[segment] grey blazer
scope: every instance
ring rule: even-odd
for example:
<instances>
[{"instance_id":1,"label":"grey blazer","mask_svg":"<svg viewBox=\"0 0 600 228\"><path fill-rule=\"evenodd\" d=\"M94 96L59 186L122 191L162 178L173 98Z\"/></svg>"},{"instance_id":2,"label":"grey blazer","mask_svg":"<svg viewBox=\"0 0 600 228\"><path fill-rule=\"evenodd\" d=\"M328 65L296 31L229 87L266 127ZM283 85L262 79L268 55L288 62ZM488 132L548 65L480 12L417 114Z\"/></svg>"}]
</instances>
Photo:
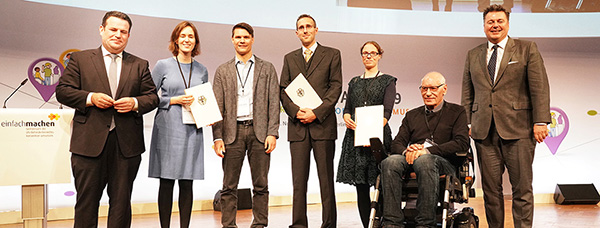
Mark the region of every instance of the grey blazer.
<instances>
[{"instance_id":1,"label":"grey blazer","mask_svg":"<svg viewBox=\"0 0 600 228\"><path fill-rule=\"evenodd\" d=\"M321 140L333 140L337 139L337 124L335 112L335 106L338 100L342 90L342 81L341 58L340 51L336 49L320 45L319 43L312 57L310 66L307 70L301 48L288 53L284 58L284 63L281 75L281 99L282 105L289 117L288 126L288 141L303 141L306 135L306 131L310 131L310 135L312 139ZM316 116L316 120L309 124L303 124L295 117L300 108L290 100L284 90L295 78L299 73L303 74L322 100L323 104L313 110Z\"/></svg>"},{"instance_id":2,"label":"grey blazer","mask_svg":"<svg viewBox=\"0 0 600 228\"><path fill-rule=\"evenodd\" d=\"M280 117L280 101L277 74L273 64L255 56L256 61L254 70L253 91L253 126L256 137L260 142L264 143L266 137L270 135L278 138L278 132ZM223 139L225 144L230 144L235 141L237 130L237 106L238 102L237 98L237 76L235 64L235 57L217 68L213 83L213 88L223 119L212 126L213 134L213 139Z\"/></svg>"},{"instance_id":3,"label":"grey blazer","mask_svg":"<svg viewBox=\"0 0 600 228\"><path fill-rule=\"evenodd\" d=\"M543 61L536 44L530 41L516 40L509 37L504 54L499 67L496 82L492 83L488 73L486 55L487 42L469 51L467 57L464 70L462 90L462 105L466 108L467 119L471 125L471 138L476 139L485 139L489 132L491 121L494 121L499 136L504 139L512 139L533 138L533 123L549 123L551 120L549 107L550 103L549 92L549 84Z\"/></svg>"}]
</instances>

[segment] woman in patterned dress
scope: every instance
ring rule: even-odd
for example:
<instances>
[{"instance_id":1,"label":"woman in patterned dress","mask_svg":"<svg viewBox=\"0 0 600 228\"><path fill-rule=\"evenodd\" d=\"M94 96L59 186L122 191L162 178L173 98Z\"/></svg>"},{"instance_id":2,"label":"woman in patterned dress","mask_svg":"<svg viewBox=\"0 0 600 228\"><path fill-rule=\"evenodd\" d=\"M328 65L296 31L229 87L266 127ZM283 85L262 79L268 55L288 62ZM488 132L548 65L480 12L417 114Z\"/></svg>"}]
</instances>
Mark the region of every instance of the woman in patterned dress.
<instances>
[{"instance_id":1,"label":"woman in patterned dress","mask_svg":"<svg viewBox=\"0 0 600 228\"><path fill-rule=\"evenodd\" d=\"M396 93L396 78L388 74L381 73L378 68L378 63L382 56L383 50L377 42L373 41L367 41L360 49L363 63L365 67L364 73L351 79L348 86L348 94L344 110L344 114L343 118L347 128L344 139L342 143L342 152L339 164L336 181L356 186L357 196L357 202L360 216L364 227L368 226L369 213L370 209L370 187L375 184L376 178L379 173L375 159L368 147L358 146L354 147L354 137L356 125L355 121L355 108L365 106L380 105L384 106L383 126L384 134L384 148L389 152L391 140L391 130L387 122L391 116Z\"/></svg>"}]
</instances>

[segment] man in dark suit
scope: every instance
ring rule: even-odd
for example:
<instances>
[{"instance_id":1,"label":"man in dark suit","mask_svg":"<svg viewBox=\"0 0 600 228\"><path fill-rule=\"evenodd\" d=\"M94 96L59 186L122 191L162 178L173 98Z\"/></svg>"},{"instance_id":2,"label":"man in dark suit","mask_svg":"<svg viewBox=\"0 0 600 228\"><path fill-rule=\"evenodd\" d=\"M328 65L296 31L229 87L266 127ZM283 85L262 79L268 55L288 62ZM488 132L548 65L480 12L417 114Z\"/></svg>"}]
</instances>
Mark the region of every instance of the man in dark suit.
<instances>
[{"instance_id":1,"label":"man in dark suit","mask_svg":"<svg viewBox=\"0 0 600 228\"><path fill-rule=\"evenodd\" d=\"M141 155L145 150L142 115L154 109L158 104L158 99L148 66L148 62L124 51L130 34L131 20L125 13L115 11L105 13L99 30L103 41L100 48L73 53L67 67L56 88L56 95L59 102L75 109L70 149L72 153L71 162L77 196L74 227L97 227L98 206L106 185L110 204L107 227L131 227L131 196L133 185L141 159Z\"/></svg>"},{"instance_id":2,"label":"man in dark suit","mask_svg":"<svg viewBox=\"0 0 600 228\"><path fill-rule=\"evenodd\" d=\"M217 68L215 75L213 88L223 119L213 126L214 149L218 156L223 158L222 164L224 173L223 180L223 188L221 194L221 221L223 227L236 227L237 199L237 189L239 181L239 176L243 165L244 157L248 156L253 186L253 221L251 227L256 228L266 227L268 223L268 202L269 198L268 179L270 160L270 153L275 149L278 136L280 109L280 102L277 75L273 64L257 57L251 52L254 39L254 30L249 24L241 22L235 25L232 30L232 40L236 53L235 57Z\"/></svg>"},{"instance_id":3,"label":"man in dark suit","mask_svg":"<svg viewBox=\"0 0 600 228\"><path fill-rule=\"evenodd\" d=\"M402 200L403 177L412 165L417 177L418 183L417 215L415 221L417 227L436 227L436 209L439 193L439 175L454 175L457 171L451 161L456 159L455 153L469 150L468 127L464 108L457 104L446 102L444 99L447 89L445 78L439 72L431 72L423 77L420 88L424 104L407 112L397 134L392 143L391 150L392 155L382 161L381 166L382 170L381 174L384 200L383 219L382 223L385 228L393 228L404 227L404 214L401 206Z\"/></svg>"},{"instance_id":4,"label":"man in dark suit","mask_svg":"<svg viewBox=\"0 0 600 228\"><path fill-rule=\"evenodd\" d=\"M337 123L335 113L335 105L341 93L342 76L341 69L341 58L339 50L321 45L316 42L315 37L318 31L315 20L309 15L303 14L298 17L296 24L296 34L302 43L302 47L287 54L284 58L284 63L281 75L281 99L284 109L289 116L288 125L288 139L290 143L293 183L293 215L291 227L308 227L308 222L306 212L307 185L310 166L310 151L313 150L319 179L322 205L322 216L323 222L321 227L336 227L336 205L333 176L333 161L335 150L335 141L337 137ZM284 90L301 73L324 102L315 109L300 107L292 102Z\"/></svg>"},{"instance_id":5,"label":"man in dark suit","mask_svg":"<svg viewBox=\"0 0 600 228\"><path fill-rule=\"evenodd\" d=\"M466 60L463 79L462 104L466 110L468 120L471 125L470 133L475 142L482 179L487 220L490 227L504 227L504 204L502 186L502 175L507 168L512 188L512 212L515 227L531 227L533 220L533 198L532 181L533 175L532 166L536 142L541 143L548 134L546 124L551 121L549 106L549 84L542 58L534 42L513 39L507 36L509 25L509 14L501 5L493 5L484 10L484 30L488 41L469 51Z\"/></svg>"}]
</instances>

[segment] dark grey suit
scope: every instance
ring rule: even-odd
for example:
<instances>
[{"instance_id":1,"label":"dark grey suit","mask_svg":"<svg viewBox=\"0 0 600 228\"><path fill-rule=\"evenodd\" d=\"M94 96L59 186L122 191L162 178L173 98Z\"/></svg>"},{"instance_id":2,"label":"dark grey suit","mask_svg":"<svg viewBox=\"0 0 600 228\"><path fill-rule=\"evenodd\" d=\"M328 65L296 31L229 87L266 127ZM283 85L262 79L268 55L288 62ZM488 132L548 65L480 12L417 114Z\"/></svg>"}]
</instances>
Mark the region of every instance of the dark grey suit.
<instances>
[{"instance_id":1,"label":"dark grey suit","mask_svg":"<svg viewBox=\"0 0 600 228\"><path fill-rule=\"evenodd\" d=\"M254 123L250 126L237 123L238 89L238 79L235 58L219 66L215 73L213 89L223 118L212 127L214 139L222 139L225 145L226 152L223 159L223 188L221 193L222 213L222 227L236 227L237 199L237 188L246 150L251 171L253 187L253 211L254 219L251 227L264 227L268 225L268 200L269 196L268 185L268 176L270 160L270 155L265 153L264 143L267 136L278 136L280 105L278 82L276 70L272 64L255 56L253 84L253 111L252 118Z\"/></svg>"},{"instance_id":2,"label":"dark grey suit","mask_svg":"<svg viewBox=\"0 0 600 228\"><path fill-rule=\"evenodd\" d=\"M532 165L535 148L535 140L533 134L533 124L538 123L549 123L551 119L549 107L549 84L542 58L534 42L513 39L507 37L508 41L498 71L495 82L491 81L487 68L487 42L469 51L466 60L463 79L462 104L466 110L468 120L471 125L471 136L475 141L482 178L487 219L490 227L504 227L504 205L502 189L502 174L507 167L513 189L513 216L515 227L531 227L533 216Z\"/></svg>"},{"instance_id":3,"label":"dark grey suit","mask_svg":"<svg viewBox=\"0 0 600 228\"><path fill-rule=\"evenodd\" d=\"M70 147L73 173L77 192L77 202L75 206L75 227L97 227L98 208L104 187L108 184L107 192L110 198L110 206L108 222L108 227L130 227L131 213L130 201L133 182L137 173L141 159L141 155L145 150L142 115L156 108L158 104L158 99L155 86L152 80L147 61L123 51L122 67L119 84L114 100L124 97L135 97L138 102L138 110L125 113L119 113L113 108L101 109L94 106L86 107L86 100L89 92L99 92L111 95L110 87L101 48L73 53L64 74L62 75L56 88L56 96L58 101L63 104L76 109L73 121L73 130ZM115 127L114 131L109 131L111 120L114 116Z\"/></svg>"},{"instance_id":4,"label":"dark grey suit","mask_svg":"<svg viewBox=\"0 0 600 228\"><path fill-rule=\"evenodd\" d=\"M292 170L294 190L293 195L293 215L291 227L308 227L306 212L306 200L307 184L310 166L310 151L313 150L319 179L323 212L323 222L322 227L336 227L336 206L333 176L333 161L335 150L335 139L337 139L337 122L335 114L335 105L340 95L342 84L341 59L339 50L323 46L319 44L309 62L305 62L301 48L288 53L284 58L284 63L281 75L281 101L284 108L289 117L288 122L288 139L290 146L292 161ZM295 116L301 108L292 102L285 92L285 88L290 84L299 73L303 74L322 100L323 104L313 110L316 118L312 123L303 124Z\"/></svg>"}]
</instances>

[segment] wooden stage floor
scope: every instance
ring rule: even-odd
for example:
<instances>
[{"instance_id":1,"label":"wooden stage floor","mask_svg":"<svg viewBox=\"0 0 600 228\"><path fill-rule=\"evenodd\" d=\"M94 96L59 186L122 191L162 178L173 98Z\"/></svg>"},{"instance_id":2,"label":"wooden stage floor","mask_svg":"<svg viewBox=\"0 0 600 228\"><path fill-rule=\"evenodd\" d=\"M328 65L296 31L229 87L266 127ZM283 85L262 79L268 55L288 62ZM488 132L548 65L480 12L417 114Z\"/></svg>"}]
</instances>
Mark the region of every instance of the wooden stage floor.
<instances>
[{"instance_id":1,"label":"wooden stage floor","mask_svg":"<svg viewBox=\"0 0 600 228\"><path fill-rule=\"evenodd\" d=\"M534 227L544 228L591 227L600 227L600 207L597 205L567 205L545 204L535 204ZM347 202L345 203L338 203L338 227L343 228L359 228L361 227L355 202ZM192 214L191 227L200 228L216 228L220 227L220 212L210 211L197 211ZM285 228L290 224L291 218L291 206L270 207L269 223L269 227L276 228ZM159 228L158 214L151 214L149 215L137 215L133 217L132 227L138 228ZM313 204L308 206L309 227L319 227L321 218L321 209L320 204ZM473 207L480 220L480 227L487 227L483 206L483 199L480 197L471 199L469 206ZM251 210L243 210L238 212L237 223L238 227L250 227L252 217ZM52 221L48 222L48 228L60 228L73 226L73 220L64 220L62 221ZM510 201L507 199L505 208L506 210L506 227L512 227L512 218L510 210ZM171 223L174 228L179 227L178 218L178 214L173 214ZM19 228L23 226L19 224L12 225L0 225L0 228ZM99 218L99 227L106 228L106 218ZM460 208L464 205L456 205Z\"/></svg>"}]
</instances>

